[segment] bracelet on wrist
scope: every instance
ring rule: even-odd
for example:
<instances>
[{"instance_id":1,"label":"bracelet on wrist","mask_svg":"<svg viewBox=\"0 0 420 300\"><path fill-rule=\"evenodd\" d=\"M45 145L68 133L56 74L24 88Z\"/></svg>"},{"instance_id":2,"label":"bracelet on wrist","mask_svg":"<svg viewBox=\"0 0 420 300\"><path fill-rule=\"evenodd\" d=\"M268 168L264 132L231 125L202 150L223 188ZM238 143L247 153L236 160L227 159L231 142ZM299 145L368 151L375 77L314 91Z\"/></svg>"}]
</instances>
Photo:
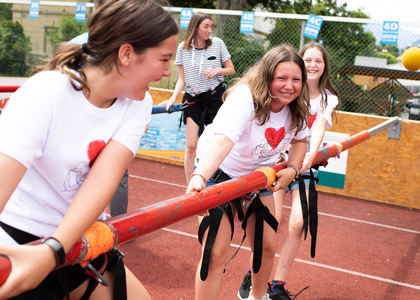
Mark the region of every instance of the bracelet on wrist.
<instances>
[{"instance_id":1,"label":"bracelet on wrist","mask_svg":"<svg viewBox=\"0 0 420 300\"><path fill-rule=\"evenodd\" d=\"M206 185L207 185L207 181L203 175L197 173L193 173L190 177L191 180L192 178L192 177L196 176L200 176L203 180L205 184Z\"/></svg>"},{"instance_id":2,"label":"bracelet on wrist","mask_svg":"<svg viewBox=\"0 0 420 300\"><path fill-rule=\"evenodd\" d=\"M296 174L294 178L297 178L299 174L299 168L295 165L289 165L288 168L291 168L295 170Z\"/></svg>"},{"instance_id":3,"label":"bracelet on wrist","mask_svg":"<svg viewBox=\"0 0 420 300\"><path fill-rule=\"evenodd\" d=\"M64 264L65 260L65 254L64 249L61 243L56 239L52 237L50 237L45 239L41 242L44 244L46 244L51 247L54 252L56 263L56 268Z\"/></svg>"}]
</instances>

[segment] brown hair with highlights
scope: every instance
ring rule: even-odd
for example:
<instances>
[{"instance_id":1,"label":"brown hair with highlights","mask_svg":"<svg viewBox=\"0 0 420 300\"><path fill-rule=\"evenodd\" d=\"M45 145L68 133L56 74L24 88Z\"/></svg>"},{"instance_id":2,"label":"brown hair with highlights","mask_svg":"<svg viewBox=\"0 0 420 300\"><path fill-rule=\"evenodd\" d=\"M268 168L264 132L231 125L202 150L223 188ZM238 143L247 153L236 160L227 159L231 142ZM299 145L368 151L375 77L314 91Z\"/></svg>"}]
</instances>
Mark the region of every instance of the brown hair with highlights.
<instances>
[{"instance_id":1,"label":"brown hair with highlights","mask_svg":"<svg viewBox=\"0 0 420 300\"><path fill-rule=\"evenodd\" d=\"M184 41L183 48L184 49L188 51L190 50L192 44L192 40L195 38L196 32L201 23L205 20L208 19L212 20L210 16L207 14L201 12L197 12L195 13L194 13L190 20L186 34L183 41ZM212 41L210 37L209 39L206 40L205 49L212 45Z\"/></svg>"}]
</instances>

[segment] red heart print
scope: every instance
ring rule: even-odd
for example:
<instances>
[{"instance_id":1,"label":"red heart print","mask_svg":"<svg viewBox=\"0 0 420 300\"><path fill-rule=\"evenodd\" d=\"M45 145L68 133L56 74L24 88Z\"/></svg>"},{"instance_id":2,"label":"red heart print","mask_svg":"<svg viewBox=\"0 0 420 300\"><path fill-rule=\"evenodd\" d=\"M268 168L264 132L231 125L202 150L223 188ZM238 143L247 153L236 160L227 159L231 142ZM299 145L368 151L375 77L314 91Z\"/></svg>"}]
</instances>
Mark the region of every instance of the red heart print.
<instances>
[{"instance_id":1,"label":"red heart print","mask_svg":"<svg viewBox=\"0 0 420 300\"><path fill-rule=\"evenodd\" d=\"M317 113L313 114L315 115L310 115L309 118L308 124L308 128L311 129L313 124L316 119L317 115Z\"/></svg>"},{"instance_id":2,"label":"red heart print","mask_svg":"<svg viewBox=\"0 0 420 300\"><path fill-rule=\"evenodd\" d=\"M265 130L265 137L269 145L274 149L277 147L285 136L285 129L286 128L282 127L277 130L275 130L275 128L270 127Z\"/></svg>"},{"instance_id":3,"label":"red heart print","mask_svg":"<svg viewBox=\"0 0 420 300\"><path fill-rule=\"evenodd\" d=\"M104 147L106 143L102 140L97 140L90 142L87 148L87 152L89 160L89 165L91 168L97 156Z\"/></svg>"}]
</instances>

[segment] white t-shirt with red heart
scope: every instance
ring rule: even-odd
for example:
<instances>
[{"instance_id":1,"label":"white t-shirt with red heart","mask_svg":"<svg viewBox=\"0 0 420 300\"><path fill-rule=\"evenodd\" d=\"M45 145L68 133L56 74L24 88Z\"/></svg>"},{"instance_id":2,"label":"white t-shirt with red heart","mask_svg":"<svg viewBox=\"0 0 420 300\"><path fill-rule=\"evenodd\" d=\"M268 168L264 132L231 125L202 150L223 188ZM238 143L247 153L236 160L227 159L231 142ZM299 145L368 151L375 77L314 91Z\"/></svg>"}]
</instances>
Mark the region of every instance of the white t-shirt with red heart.
<instances>
[{"instance_id":1,"label":"white t-shirt with red heart","mask_svg":"<svg viewBox=\"0 0 420 300\"><path fill-rule=\"evenodd\" d=\"M33 76L13 94L4 112L0 118L0 152L11 157L26 167L27 171L0 215L0 220L8 225L40 237L51 236L61 221L73 199L83 183L97 155L111 139L125 146L135 155L147 125L150 121L153 101L148 93L143 101L131 100L127 98L117 98L113 105L108 108L99 108L90 103L81 91L76 91L65 74L55 71L44 71ZM4 231L0 228L0 246L13 243ZM104 211L98 219L105 219Z\"/></svg>"},{"instance_id":2,"label":"white t-shirt with red heart","mask_svg":"<svg viewBox=\"0 0 420 300\"><path fill-rule=\"evenodd\" d=\"M219 167L230 177L235 178L245 175L260 167L273 165L279 156L280 152L285 149L292 139L300 140L307 136L308 130L306 127L302 130L298 132L290 132L292 120L291 113L288 105L284 106L282 110L276 113L271 112L269 121L261 126L257 119L253 119L254 111L253 99L250 89L247 85L237 87L229 96L219 110L212 124L208 125L199 140L196 153L198 158L215 134L222 134L227 137L234 143L234 147Z\"/></svg>"}]
</instances>

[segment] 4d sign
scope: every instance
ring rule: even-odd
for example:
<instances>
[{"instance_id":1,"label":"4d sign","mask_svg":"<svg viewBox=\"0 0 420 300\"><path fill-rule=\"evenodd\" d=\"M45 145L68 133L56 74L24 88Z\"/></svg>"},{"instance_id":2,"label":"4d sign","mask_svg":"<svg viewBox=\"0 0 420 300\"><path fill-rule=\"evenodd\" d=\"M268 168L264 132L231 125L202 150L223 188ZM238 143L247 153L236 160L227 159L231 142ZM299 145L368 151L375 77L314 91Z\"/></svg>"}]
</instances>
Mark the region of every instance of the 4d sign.
<instances>
[{"instance_id":1,"label":"4d sign","mask_svg":"<svg viewBox=\"0 0 420 300\"><path fill-rule=\"evenodd\" d=\"M381 43L384 44L397 44L398 36L399 22L395 21L384 21L383 26L382 39Z\"/></svg>"},{"instance_id":2,"label":"4d sign","mask_svg":"<svg viewBox=\"0 0 420 300\"><path fill-rule=\"evenodd\" d=\"M316 40L320 31L323 20L322 18L315 15L310 14L305 27L303 35L306 37L312 38L312 39Z\"/></svg>"}]
</instances>

